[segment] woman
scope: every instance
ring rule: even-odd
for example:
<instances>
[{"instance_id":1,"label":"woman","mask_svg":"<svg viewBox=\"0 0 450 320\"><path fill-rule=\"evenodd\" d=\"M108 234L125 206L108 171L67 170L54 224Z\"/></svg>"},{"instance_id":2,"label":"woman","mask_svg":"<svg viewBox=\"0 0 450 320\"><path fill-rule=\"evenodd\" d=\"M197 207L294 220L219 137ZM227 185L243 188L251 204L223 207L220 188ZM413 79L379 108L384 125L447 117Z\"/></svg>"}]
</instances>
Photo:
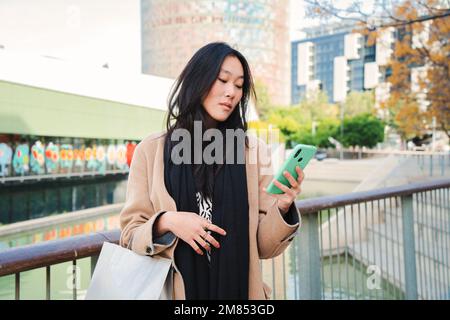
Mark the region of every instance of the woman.
<instances>
[{"instance_id":1,"label":"woman","mask_svg":"<svg viewBox=\"0 0 450 320\"><path fill-rule=\"evenodd\" d=\"M241 53L224 43L210 43L196 52L180 75L169 100L169 113L166 132L151 135L139 143L133 157L128 181L126 202L120 216L122 232L121 246L131 245L132 250L143 255L159 255L174 260L173 289L175 299L269 299L270 289L263 283L259 259L268 259L281 254L293 238L300 224L300 217L294 202L299 192L304 173L297 167L299 177L297 181L287 172L286 176L293 187L289 188L276 181L275 183L285 194L271 195L264 190L274 177L264 169L271 169L269 150L264 142L247 135L242 143L235 143L226 139L214 153L214 163L204 160L210 144L203 141L191 143L178 154L186 161L180 163L174 160L182 139L174 139L182 133L188 133L190 137L195 137L196 130L213 140L207 133L214 130L225 137L227 128L246 132L247 126L245 116L249 96L254 93L253 83L248 63ZM240 152L246 156L244 162L234 159ZM199 162L195 153L197 147L203 157ZM257 161L249 161L251 152L255 152ZM233 162L227 159L231 153Z\"/></svg>"}]
</instances>

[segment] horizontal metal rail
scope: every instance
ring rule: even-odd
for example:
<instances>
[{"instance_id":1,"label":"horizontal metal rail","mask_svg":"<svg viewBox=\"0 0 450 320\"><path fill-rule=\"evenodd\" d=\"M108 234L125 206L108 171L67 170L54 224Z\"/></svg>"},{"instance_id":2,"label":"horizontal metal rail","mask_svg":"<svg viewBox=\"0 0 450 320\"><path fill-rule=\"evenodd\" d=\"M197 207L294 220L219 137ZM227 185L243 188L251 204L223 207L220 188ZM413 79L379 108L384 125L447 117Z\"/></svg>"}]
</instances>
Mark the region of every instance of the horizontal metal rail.
<instances>
[{"instance_id":1,"label":"horizontal metal rail","mask_svg":"<svg viewBox=\"0 0 450 320\"><path fill-rule=\"evenodd\" d=\"M104 242L118 243L120 236L120 230L113 230L113 231L93 233L94 234L76 236L65 239L48 241L37 244L15 248L0 252L0 276L12 274L26 271L51 265L83 258L98 255Z\"/></svg>"},{"instance_id":2,"label":"horizontal metal rail","mask_svg":"<svg viewBox=\"0 0 450 320\"><path fill-rule=\"evenodd\" d=\"M331 209L344 206L368 201L385 199L386 198L411 195L417 193L450 187L450 179L439 179L423 182L410 184L367 191L350 193L341 195L330 196L301 200L296 200L296 205L301 213L304 214L315 213L322 210Z\"/></svg>"}]
</instances>

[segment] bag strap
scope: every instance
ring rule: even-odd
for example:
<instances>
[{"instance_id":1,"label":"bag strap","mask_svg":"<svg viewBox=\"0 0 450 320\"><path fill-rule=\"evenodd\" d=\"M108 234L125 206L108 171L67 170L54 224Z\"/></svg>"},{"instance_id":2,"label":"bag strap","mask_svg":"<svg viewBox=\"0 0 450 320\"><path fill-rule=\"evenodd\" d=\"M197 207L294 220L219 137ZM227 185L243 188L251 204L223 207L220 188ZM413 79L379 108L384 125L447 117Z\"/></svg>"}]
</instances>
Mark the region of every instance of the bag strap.
<instances>
[{"instance_id":1,"label":"bag strap","mask_svg":"<svg viewBox=\"0 0 450 320\"><path fill-rule=\"evenodd\" d=\"M131 248L134 235L134 232L133 232L130 237L130 239L127 246L127 249L132 250Z\"/></svg>"}]
</instances>

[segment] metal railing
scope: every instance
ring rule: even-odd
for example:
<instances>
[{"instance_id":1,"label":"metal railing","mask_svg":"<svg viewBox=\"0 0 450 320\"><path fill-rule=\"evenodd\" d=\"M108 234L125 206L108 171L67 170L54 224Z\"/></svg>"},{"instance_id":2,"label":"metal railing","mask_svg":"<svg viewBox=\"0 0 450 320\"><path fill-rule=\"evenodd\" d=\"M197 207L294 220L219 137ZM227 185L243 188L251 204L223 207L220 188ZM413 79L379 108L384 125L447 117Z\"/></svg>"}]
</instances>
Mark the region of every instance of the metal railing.
<instances>
[{"instance_id":1,"label":"metal railing","mask_svg":"<svg viewBox=\"0 0 450 320\"><path fill-rule=\"evenodd\" d=\"M303 226L297 240L297 266L300 271L297 285L300 299L450 299L449 257L450 239L450 200L449 196L450 179L432 181L336 196L306 200L296 202L303 215Z\"/></svg>"},{"instance_id":2,"label":"metal railing","mask_svg":"<svg viewBox=\"0 0 450 320\"><path fill-rule=\"evenodd\" d=\"M91 257L91 273L92 273L103 243L106 242L119 243L120 230L113 230L115 231L101 232L87 235L75 236L67 239L48 241L37 244L10 249L0 253L0 276L15 275L15 298L20 300L21 292L21 273L40 268L45 268L45 285L46 299L50 299L51 295L51 267L64 262L72 262L72 274L70 278L72 283L70 287L73 292L73 299L76 300L78 296L77 291L79 289L78 282L77 261L87 257Z\"/></svg>"},{"instance_id":3,"label":"metal railing","mask_svg":"<svg viewBox=\"0 0 450 320\"><path fill-rule=\"evenodd\" d=\"M450 179L443 179L426 182L342 195L295 201L302 215L302 226L298 235L284 254L261 263L264 281L271 284L273 299L450 299ZM55 265L71 261L73 272L70 276L72 299L80 298L76 267L79 259L90 258L91 275L103 242L118 242L120 233L116 230L15 248L0 252L0 276L14 275L15 299L21 299L21 273L39 268L45 268L45 298L51 299L51 272Z\"/></svg>"}]
</instances>

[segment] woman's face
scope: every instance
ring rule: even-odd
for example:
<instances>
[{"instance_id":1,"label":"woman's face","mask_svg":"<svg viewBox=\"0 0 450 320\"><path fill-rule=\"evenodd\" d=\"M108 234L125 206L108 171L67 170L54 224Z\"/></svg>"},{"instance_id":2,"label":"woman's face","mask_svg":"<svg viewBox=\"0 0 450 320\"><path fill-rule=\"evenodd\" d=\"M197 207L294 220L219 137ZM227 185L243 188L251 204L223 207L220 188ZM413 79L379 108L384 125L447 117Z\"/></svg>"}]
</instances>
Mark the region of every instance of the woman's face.
<instances>
[{"instance_id":1,"label":"woman's face","mask_svg":"<svg viewBox=\"0 0 450 320\"><path fill-rule=\"evenodd\" d=\"M213 120L223 122L230 116L241 99L242 95L242 89L244 81L244 73L242 65L238 58L232 56L228 56L224 60L217 78L203 102L203 107L207 113Z\"/></svg>"}]
</instances>

